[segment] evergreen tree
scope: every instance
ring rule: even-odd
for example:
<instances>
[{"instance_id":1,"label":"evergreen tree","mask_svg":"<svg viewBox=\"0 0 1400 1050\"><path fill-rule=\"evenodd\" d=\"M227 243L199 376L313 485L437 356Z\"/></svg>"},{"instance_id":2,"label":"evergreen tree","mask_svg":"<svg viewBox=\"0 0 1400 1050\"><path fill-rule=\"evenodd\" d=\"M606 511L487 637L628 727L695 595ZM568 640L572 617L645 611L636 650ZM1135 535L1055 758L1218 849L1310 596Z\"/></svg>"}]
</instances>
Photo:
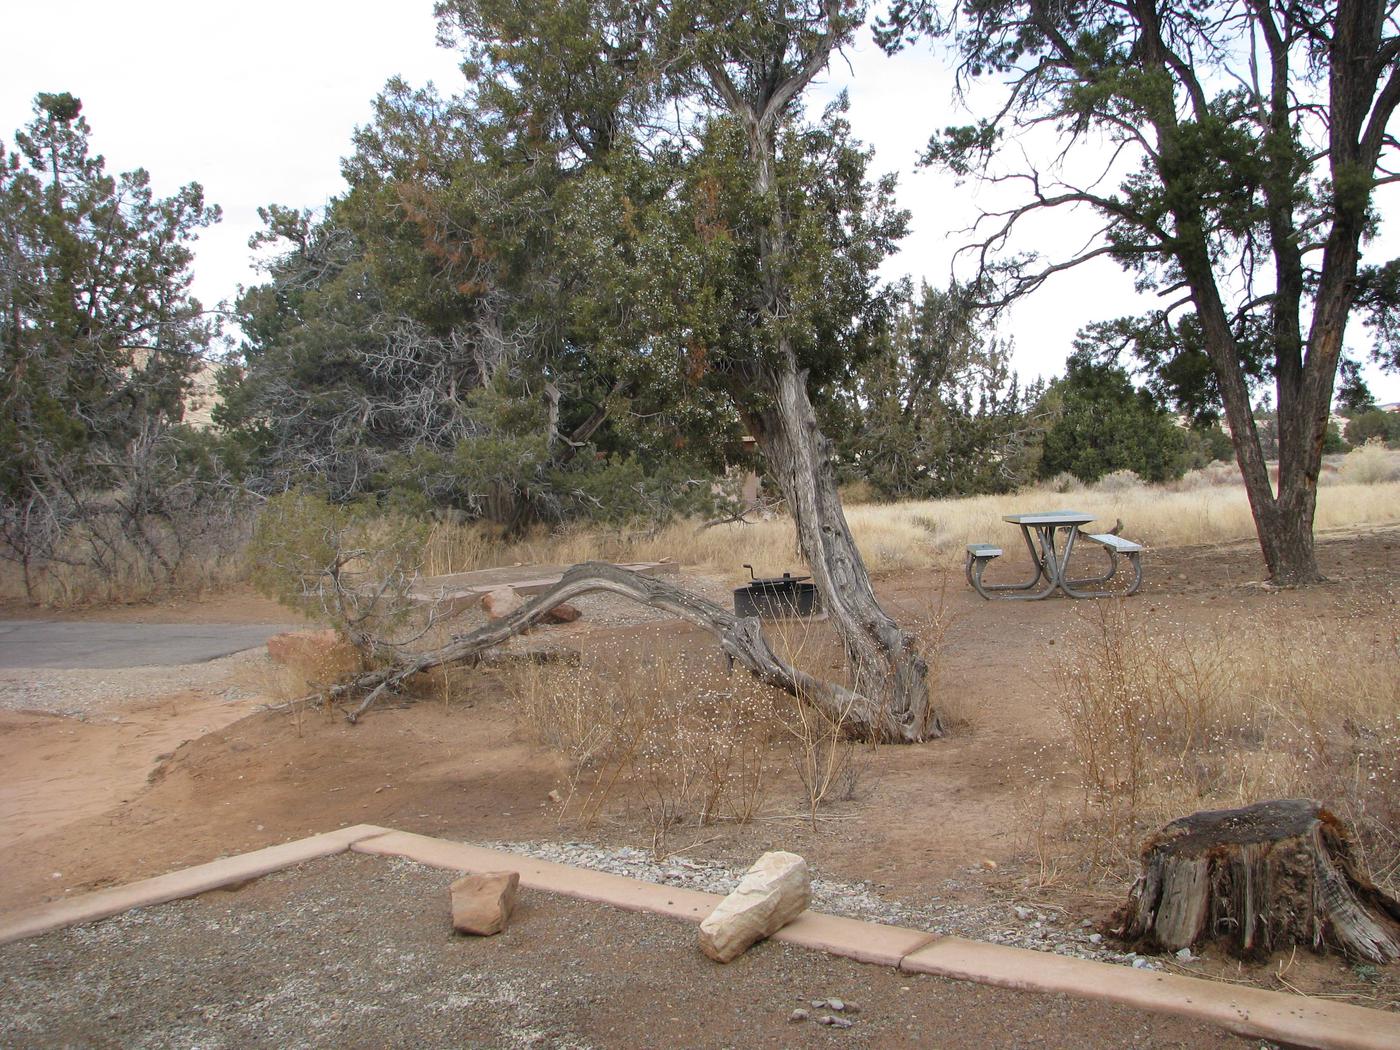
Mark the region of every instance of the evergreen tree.
<instances>
[{"instance_id":1,"label":"evergreen tree","mask_svg":"<svg viewBox=\"0 0 1400 1050\"><path fill-rule=\"evenodd\" d=\"M1135 388L1124 370L1095 362L1083 351L1070 355L1066 376L1052 383L1048 395L1055 405L1054 419L1045 433L1039 471L1044 478L1067 472L1090 484L1113 471L1130 470L1146 480L1157 482L1182 475L1185 436L1170 414L1147 390Z\"/></svg>"},{"instance_id":2,"label":"evergreen tree","mask_svg":"<svg viewBox=\"0 0 1400 1050\"><path fill-rule=\"evenodd\" d=\"M879 336L874 354L852 367L852 377L832 391L834 428L844 476L867 481L880 497L929 499L1012 490L1027 481L1034 470L1039 429L1028 409L1039 399L1037 390L1023 396L1017 377L1009 367L1010 346L998 340L972 308L965 289L936 290L924 284L917 298L904 302L895 323Z\"/></svg>"},{"instance_id":3,"label":"evergreen tree","mask_svg":"<svg viewBox=\"0 0 1400 1050\"><path fill-rule=\"evenodd\" d=\"M189 378L207 350L213 330L199 302L189 295L191 243L199 229L218 220L218 208L205 206L200 186L192 183L165 200L155 197L144 169L113 176L106 173L103 157L91 155L80 101L69 94L39 94L32 123L16 135L16 150L6 154L0 146L0 293L4 318L0 349L0 492L21 503L47 487L104 484L104 465L145 431L179 420Z\"/></svg>"}]
</instances>

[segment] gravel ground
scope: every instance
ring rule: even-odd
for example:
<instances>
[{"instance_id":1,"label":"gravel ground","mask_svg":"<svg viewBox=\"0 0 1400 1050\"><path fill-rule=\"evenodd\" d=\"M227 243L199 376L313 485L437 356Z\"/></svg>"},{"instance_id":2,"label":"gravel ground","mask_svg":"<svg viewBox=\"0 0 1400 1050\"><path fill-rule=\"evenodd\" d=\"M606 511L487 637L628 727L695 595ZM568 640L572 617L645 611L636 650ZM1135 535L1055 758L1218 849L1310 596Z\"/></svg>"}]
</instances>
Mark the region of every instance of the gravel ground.
<instances>
[{"instance_id":1,"label":"gravel ground","mask_svg":"<svg viewBox=\"0 0 1400 1050\"><path fill-rule=\"evenodd\" d=\"M256 694L232 682L253 680L271 666L262 647L197 664L106 669L0 669L0 709L37 711L79 718L108 717L134 700L146 700L188 689L211 690L229 701L248 699Z\"/></svg>"},{"instance_id":2,"label":"gravel ground","mask_svg":"<svg viewBox=\"0 0 1400 1050\"><path fill-rule=\"evenodd\" d=\"M723 968L699 954L690 925L526 891L509 930L493 939L463 938L450 933L446 889L453 873L351 854L303 865L227 892L221 891L0 947L0 1045L13 1050L43 1047L201 1048L290 1047L913 1047L1218 1047L1247 1045L1211 1027L1108 1005L1020 993L862 965L770 941Z\"/></svg>"},{"instance_id":3,"label":"gravel ground","mask_svg":"<svg viewBox=\"0 0 1400 1050\"><path fill-rule=\"evenodd\" d=\"M855 883L823 878L813 873L811 907L816 911L1076 957L1155 970L1164 969L1160 963L1132 952L1120 952L1100 945L1103 939L1086 921L1071 924L1057 911L1041 905L1019 905L996 902L972 905L933 898L919 904L888 900L880 896L869 881ZM745 869L675 857L659 864L648 851L631 847L609 848L576 842L497 842L481 844L495 849L653 882L724 895L734 890Z\"/></svg>"}]
</instances>

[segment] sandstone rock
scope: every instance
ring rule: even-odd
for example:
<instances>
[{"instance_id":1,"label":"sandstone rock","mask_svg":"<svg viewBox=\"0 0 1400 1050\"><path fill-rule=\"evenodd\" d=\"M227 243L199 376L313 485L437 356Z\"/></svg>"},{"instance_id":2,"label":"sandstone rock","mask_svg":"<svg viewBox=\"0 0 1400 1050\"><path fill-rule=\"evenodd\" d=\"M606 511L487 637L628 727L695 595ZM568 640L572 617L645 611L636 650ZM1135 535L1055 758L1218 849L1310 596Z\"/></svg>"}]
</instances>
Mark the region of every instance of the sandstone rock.
<instances>
[{"instance_id":1,"label":"sandstone rock","mask_svg":"<svg viewBox=\"0 0 1400 1050\"><path fill-rule=\"evenodd\" d=\"M330 680L361 668L360 653L334 629L327 629L291 632L275 635L269 638L266 644L269 658L302 674L311 680Z\"/></svg>"},{"instance_id":2,"label":"sandstone rock","mask_svg":"<svg viewBox=\"0 0 1400 1050\"><path fill-rule=\"evenodd\" d=\"M722 964L731 961L753 944L775 933L807 908L810 897L810 878L804 858L788 852L776 851L765 854L750 868L734 891L730 893L700 925L699 944L706 955Z\"/></svg>"},{"instance_id":3,"label":"sandstone rock","mask_svg":"<svg viewBox=\"0 0 1400 1050\"><path fill-rule=\"evenodd\" d=\"M482 936L494 935L506 928L517 899L519 880L519 872L492 872L465 875L452 883L450 887L453 925L458 932Z\"/></svg>"},{"instance_id":4,"label":"sandstone rock","mask_svg":"<svg viewBox=\"0 0 1400 1050\"><path fill-rule=\"evenodd\" d=\"M566 603L561 603L549 611L541 621L546 624L564 624L574 622L580 618L582 614L580 610L574 606Z\"/></svg>"},{"instance_id":5,"label":"sandstone rock","mask_svg":"<svg viewBox=\"0 0 1400 1050\"><path fill-rule=\"evenodd\" d=\"M489 618L494 619L502 619L521 609L525 603L519 594L511 586L501 586L487 593L482 600L482 606Z\"/></svg>"}]
</instances>

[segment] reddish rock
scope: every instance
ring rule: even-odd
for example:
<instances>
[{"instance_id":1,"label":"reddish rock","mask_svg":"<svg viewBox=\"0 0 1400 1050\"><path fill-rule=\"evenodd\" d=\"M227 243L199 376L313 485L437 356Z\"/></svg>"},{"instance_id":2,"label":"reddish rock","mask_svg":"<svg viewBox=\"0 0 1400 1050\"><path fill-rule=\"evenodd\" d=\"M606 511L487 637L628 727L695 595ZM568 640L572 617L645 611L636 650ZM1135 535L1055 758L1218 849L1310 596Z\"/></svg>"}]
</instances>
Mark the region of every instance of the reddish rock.
<instances>
[{"instance_id":1,"label":"reddish rock","mask_svg":"<svg viewBox=\"0 0 1400 1050\"><path fill-rule=\"evenodd\" d=\"M492 872L465 875L452 883L450 888L453 925L458 932L481 936L493 935L505 929L515 905L518 893L519 872Z\"/></svg>"},{"instance_id":2,"label":"reddish rock","mask_svg":"<svg viewBox=\"0 0 1400 1050\"><path fill-rule=\"evenodd\" d=\"M581 611L576 607L566 603L561 603L549 611L541 622L548 624L563 624L575 622L582 616Z\"/></svg>"},{"instance_id":3,"label":"reddish rock","mask_svg":"<svg viewBox=\"0 0 1400 1050\"><path fill-rule=\"evenodd\" d=\"M271 636L266 643L269 658L312 678L329 679L361 669L360 653L334 629L326 629L291 632Z\"/></svg>"},{"instance_id":4,"label":"reddish rock","mask_svg":"<svg viewBox=\"0 0 1400 1050\"><path fill-rule=\"evenodd\" d=\"M525 603L518 593L511 586L502 586L487 593L482 600L482 606L489 618L494 619L502 619L521 609Z\"/></svg>"}]
</instances>

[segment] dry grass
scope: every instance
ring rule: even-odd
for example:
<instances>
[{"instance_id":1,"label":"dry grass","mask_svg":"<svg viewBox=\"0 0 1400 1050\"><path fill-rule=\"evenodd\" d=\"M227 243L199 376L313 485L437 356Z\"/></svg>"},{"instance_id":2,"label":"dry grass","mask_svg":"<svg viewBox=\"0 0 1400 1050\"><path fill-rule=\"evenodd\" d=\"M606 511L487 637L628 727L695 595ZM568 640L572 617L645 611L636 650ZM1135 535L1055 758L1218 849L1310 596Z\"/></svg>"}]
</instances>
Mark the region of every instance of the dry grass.
<instances>
[{"instance_id":1,"label":"dry grass","mask_svg":"<svg viewBox=\"0 0 1400 1050\"><path fill-rule=\"evenodd\" d=\"M1059 706L1072 747L1071 770L1082 790L1082 809L1076 822L1080 859L1088 864L1091 877L1121 878L1133 870L1141 836L1172 819L1200 809L1233 807L1272 798L1313 796L1323 801L1357 830L1364 861L1373 879L1393 891L1400 887L1400 610L1393 596L1310 624L1231 625L1206 631L1186 632L1122 600L1093 603L1083 612L1086 630L1074 633L1058 664Z\"/></svg>"},{"instance_id":2,"label":"dry grass","mask_svg":"<svg viewBox=\"0 0 1400 1050\"><path fill-rule=\"evenodd\" d=\"M27 595L20 567L12 561L0 561L0 598L29 601L41 607L73 608L97 605L146 603L173 596L197 596L223 589L245 579L248 568L238 541L224 548L209 543L200 553L190 552L163 566L132 544L116 544L105 564L95 565L84 556L82 538L73 536L60 554L71 560L53 560L32 571L32 593Z\"/></svg>"},{"instance_id":3,"label":"dry grass","mask_svg":"<svg viewBox=\"0 0 1400 1050\"><path fill-rule=\"evenodd\" d=\"M507 688L520 722L536 740L560 753L568 764L568 787L564 812L590 828L607 817L641 821L649 832L654 851L661 856L677 829L700 829L721 821L750 822L762 812L772 779L782 766L780 709L786 699L741 672L724 671L712 660L688 659L682 656L641 656L626 650L570 669L556 665L522 665L507 674Z\"/></svg>"},{"instance_id":4,"label":"dry grass","mask_svg":"<svg viewBox=\"0 0 1400 1050\"><path fill-rule=\"evenodd\" d=\"M587 828L609 819L644 828L659 855L675 832L688 829L694 834L717 822L748 823L762 816L792 818L791 798L795 794L802 819L816 826L830 803L854 801L866 788L876 747L850 739L842 718L827 715L729 665L719 653L679 653L642 638L589 651L581 665L523 664L506 671L506 688L516 717L528 735L565 758L568 780L564 816ZM814 675L851 680L829 624L778 620L764 625L776 651ZM936 622L922 627L921 647L936 678L944 624ZM781 815L769 811L775 790L781 791Z\"/></svg>"},{"instance_id":5,"label":"dry grass","mask_svg":"<svg viewBox=\"0 0 1400 1050\"><path fill-rule=\"evenodd\" d=\"M1147 486L1116 475L1105 485L1062 491L1048 484L1014 494L935 501L849 505L845 515L871 571L886 572L957 563L967 543L1015 538L1001 516L1009 513L1067 507L1090 513L1107 528L1117 519L1124 521L1124 535L1153 546L1176 546L1253 539L1255 532L1246 497L1234 468L1221 464L1191 475L1170 486ZM734 579L744 574L742 563L755 564L761 575L801 567L792 522L781 517L749 525L731 524L701 530L694 522L680 522L656 532L635 533L581 529L537 534L509 544L494 538L480 527L439 525L429 540L426 573L431 575L518 563L569 564L584 560L645 561L673 560ZM1380 455L1387 471L1400 462L1400 454L1362 448L1328 467L1329 483L1318 492L1317 530L1400 521L1400 481L1370 464ZM1364 454L1368 467L1353 466Z\"/></svg>"}]
</instances>

